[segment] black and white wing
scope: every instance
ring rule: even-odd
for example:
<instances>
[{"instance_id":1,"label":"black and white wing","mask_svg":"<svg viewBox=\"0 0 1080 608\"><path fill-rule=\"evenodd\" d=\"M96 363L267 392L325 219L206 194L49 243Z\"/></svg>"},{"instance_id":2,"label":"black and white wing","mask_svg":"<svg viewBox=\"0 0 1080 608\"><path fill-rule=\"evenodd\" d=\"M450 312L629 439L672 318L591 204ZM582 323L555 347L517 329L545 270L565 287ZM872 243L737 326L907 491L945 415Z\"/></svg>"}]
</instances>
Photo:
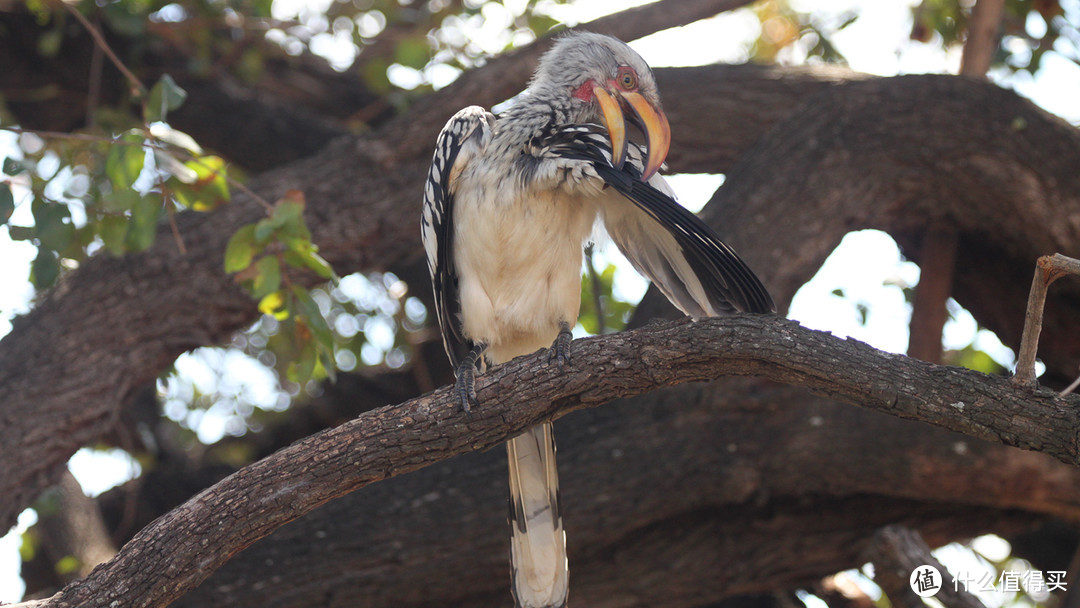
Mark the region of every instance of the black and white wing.
<instances>
[{"instance_id":1,"label":"black and white wing","mask_svg":"<svg viewBox=\"0 0 1080 608\"><path fill-rule=\"evenodd\" d=\"M753 271L702 220L675 201L672 191L661 175L655 174L647 183L641 180L644 153L640 147L631 143L623 168L612 166L609 140L604 129L594 125L565 126L549 136L548 152L559 157L588 162L609 188L622 196L607 196L601 208L605 229L620 250L640 273L649 278L674 305L691 317L715 316L736 311L759 313L776 312L772 298Z\"/></svg>"},{"instance_id":2,"label":"black and white wing","mask_svg":"<svg viewBox=\"0 0 1080 608\"><path fill-rule=\"evenodd\" d=\"M434 293L435 306L445 348L455 370L474 345L463 333L462 328L458 282L453 253L454 182L472 159L482 152L490 138L494 116L479 106L470 106L458 112L446 124L438 136L435 152L429 170L425 186L421 231Z\"/></svg>"}]
</instances>

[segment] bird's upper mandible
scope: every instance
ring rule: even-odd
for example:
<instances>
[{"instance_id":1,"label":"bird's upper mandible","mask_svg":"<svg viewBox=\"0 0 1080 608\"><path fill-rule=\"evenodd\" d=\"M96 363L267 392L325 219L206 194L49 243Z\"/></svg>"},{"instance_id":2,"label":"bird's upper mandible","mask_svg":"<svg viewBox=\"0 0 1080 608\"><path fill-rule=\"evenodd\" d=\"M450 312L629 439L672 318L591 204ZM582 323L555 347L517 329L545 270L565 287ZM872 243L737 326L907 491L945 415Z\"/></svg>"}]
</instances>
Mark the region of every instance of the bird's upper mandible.
<instances>
[{"instance_id":1,"label":"bird's upper mandible","mask_svg":"<svg viewBox=\"0 0 1080 608\"><path fill-rule=\"evenodd\" d=\"M661 105L655 80L649 65L626 44L610 37L592 33L577 33L559 39L544 57L527 92L538 97L567 96L572 115L569 122L576 124L601 122L608 131L612 152L612 162L618 170L625 161L628 141L627 124L638 126L646 138L647 156L641 180L646 181L663 165L670 145L670 127Z\"/></svg>"}]
</instances>

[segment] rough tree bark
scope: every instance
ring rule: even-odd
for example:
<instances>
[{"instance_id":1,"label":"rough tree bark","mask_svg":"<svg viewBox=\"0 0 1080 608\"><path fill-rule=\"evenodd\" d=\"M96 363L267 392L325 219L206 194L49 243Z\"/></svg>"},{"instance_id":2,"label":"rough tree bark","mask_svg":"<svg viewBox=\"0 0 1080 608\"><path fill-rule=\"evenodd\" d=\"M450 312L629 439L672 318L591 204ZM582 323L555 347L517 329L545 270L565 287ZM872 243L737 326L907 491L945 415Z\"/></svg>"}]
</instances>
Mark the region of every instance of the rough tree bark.
<instances>
[{"instance_id":1,"label":"rough tree bark","mask_svg":"<svg viewBox=\"0 0 1080 608\"><path fill-rule=\"evenodd\" d=\"M590 363L562 373L547 363L544 351L497 368L477 379L477 394L485 408L469 415L454 407L451 386L405 403L373 410L344 425L306 438L240 471L198 495L141 531L115 558L39 606L71 607L93 605L165 606L191 589L237 552L281 526L331 500L372 483L458 455L495 446L539 421L665 385L712 379L720 375L749 375L769 378L900 417L926 421L976 437L1037 450L1075 465L1080 455L1075 439L1080 428L1080 396L1059 397L1054 391L1033 392L1015 387L1005 378L931 364L878 351L864 344L801 328L797 323L770 316L749 315L697 321L686 320L575 342L577 358ZM664 576L700 580L705 573L696 559L680 568L674 552L681 542L728 542L737 531L695 516L681 539L669 530L651 535L647 529L631 535L632 551L672 556L676 567ZM724 482L714 488L722 494L744 500L759 490L760 480L731 464L719 467ZM625 589L610 577L599 577L609 588L608 598L623 594L648 604L671 596L666 587L644 577ZM736 581L719 576L718 589L739 590ZM1080 480L1080 472L1069 468L1070 481ZM664 517L658 504L646 512ZM445 599L445 589L435 588L436 595ZM1031 499L1016 495L1021 505ZM1058 504L1069 513L1076 507ZM658 488L653 498L667 495Z\"/></svg>"},{"instance_id":2,"label":"rough tree bark","mask_svg":"<svg viewBox=\"0 0 1080 608\"><path fill-rule=\"evenodd\" d=\"M904 241L928 217L944 215L964 224L960 268L990 268L1001 281L979 283L980 273L959 273L956 294L983 322L1009 342L1022 325L1023 289L1013 299L1011 277L1027 277L1032 259L1047 251L1067 252L1075 241L1080 180L1069 164L1080 146L1076 130L1008 92L984 83L928 76L821 85L798 77L793 86L822 90L821 96L775 129L735 167L705 215L724 214L720 230L760 273L779 300L785 301L812 274L846 231L879 226ZM254 304L220 270L221 253L230 233L259 217L260 211L242 198L211 216L181 216L180 227L191 254L181 255L167 238L142 255L91 260L21 320L0 344L0 382L11 396L0 420L0 457L11 466L0 473L0 486L11 498L0 507L0 520L6 524L44 488L73 451L106 431L133 389L151 379L185 349L220 342L254 317ZM253 188L272 199L297 186L308 196L308 222L326 257L342 272L393 267L418 258L414 185L420 181L426 159L417 151L409 158L386 147L403 133L392 124L379 137L337 140L319 155L254 179ZM1067 284L1053 292L1041 356L1054 369L1068 369L1080 350L1080 339L1064 329L1080 297ZM695 125L690 116L721 116L730 99L691 95L678 85L699 87L711 69L670 70L671 114L681 116L674 137ZM675 170L724 170L714 154L703 162L684 152ZM759 81L761 96L779 90L790 101L792 84L781 78ZM716 83L749 70L714 67L710 71ZM722 140L724 122L698 123ZM433 125L443 118L417 115ZM163 315L162 304L180 304ZM872 165L876 179L864 179ZM886 146L872 135L891 138Z\"/></svg>"},{"instance_id":3,"label":"rough tree bark","mask_svg":"<svg viewBox=\"0 0 1080 608\"><path fill-rule=\"evenodd\" d=\"M1039 457L889 418L841 407L760 381L737 381L661 394L648 401L575 413L559 458L570 472L566 491L577 600L586 605L649 605L652 593L668 593L666 605L698 605L727 595L794 585L857 563L858 549L879 526L901 519L918 526L931 543L991 529L1008 534L1050 514L1076 518L1074 469ZM792 70L713 66L659 72L674 130L673 170L728 172L728 180L706 213L784 302L813 273L845 232L871 226L890 231L916 260L918 235L930 218L959 225L961 237L957 298L1008 342L1018 336L1032 259L1055 250L1076 256L1080 186L1072 169L1080 153L1076 130L996 87L944 77L870 79L841 70ZM243 198L212 216L181 218L184 237L194 255L181 256L165 238L147 255L91 262L73 274L0 344L0 382L8 397L0 422L0 485L9 498L0 509L5 524L50 481L72 450L106 431L129 395L186 348L220 341L252 318L253 305L220 274L221 249L231 232L260 213ZM257 544L183 601L192 605L310 605L314 593L330 604L417 605L504 604L503 474L489 454L467 457L371 487L321 509ZM519 90L535 54L494 60L367 137L338 139L317 156L257 177L254 189L270 199L290 188L304 189L315 239L340 272L407 267L418 254L415 189L430 153L431 137L450 113L468 103L491 104ZM1079 347L1068 322L1080 313L1079 291L1064 284L1053 292L1042 354L1052 372L1072 371ZM866 428L866 437L833 434L840 428ZM824 464L812 471L791 467L791 461ZM1047 444L1066 456L1074 449L1058 440ZM953 407L941 419L964 421ZM946 505L924 502L935 495L948 497ZM410 542L401 539L408 530L424 530Z\"/></svg>"},{"instance_id":4,"label":"rough tree bark","mask_svg":"<svg viewBox=\"0 0 1080 608\"><path fill-rule=\"evenodd\" d=\"M14 330L0 342L0 383L11 397L0 415L0 459L12 465L0 473L0 488L11 493L0 509L0 523L10 527L16 514L55 479L57 468L78 448L104 433L133 389L151 380L181 352L201 345L220 343L255 317L254 303L220 269L226 239L241 225L258 220L262 211L240 194L233 203L210 216L180 216L179 225L190 254L178 253L171 239L163 238L148 253L116 259L98 257L65 279L64 286L42 299L31 313L16 321ZM418 129L413 141L400 140L401 131L391 125L376 137L338 139L321 154L253 179L252 188L271 201L293 188L304 190L308 203L306 218L323 255L341 272L392 268L418 259L417 201L413 186L421 182L430 154L428 139L446 117L426 113L413 117L431 127L423 136ZM814 87L813 75L789 83L763 80L760 96L777 89L790 104L792 87ZM694 87L696 79L684 78L681 86ZM734 69L735 75L748 75L752 70ZM413 150L410 156L400 156L407 147ZM467 105L465 99L446 107ZM164 313L166 302L177 305Z\"/></svg>"}]
</instances>

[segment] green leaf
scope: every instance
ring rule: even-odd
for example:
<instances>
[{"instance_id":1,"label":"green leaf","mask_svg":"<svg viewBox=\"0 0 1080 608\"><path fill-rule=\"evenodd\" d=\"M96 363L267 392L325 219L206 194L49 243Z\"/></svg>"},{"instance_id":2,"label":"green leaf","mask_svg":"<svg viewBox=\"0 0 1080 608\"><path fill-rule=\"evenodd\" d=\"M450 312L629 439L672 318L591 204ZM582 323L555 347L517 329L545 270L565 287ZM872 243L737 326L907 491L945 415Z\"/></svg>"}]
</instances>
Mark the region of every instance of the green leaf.
<instances>
[{"instance_id":1,"label":"green leaf","mask_svg":"<svg viewBox=\"0 0 1080 608\"><path fill-rule=\"evenodd\" d=\"M6 224L10 218L14 210L14 198L9 184L5 182L0 184L0 225Z\"/></svg>"},{"instance_id":2,"label":"green leaf","mask_svg":"<svg viewBox=\"0 0 1080 608\"><path fill-rule=\"evenodd\" d=\"M26 167L23 162L14 158L8 157L4 159L2 170L5 174L14 176L26 171Z\"/></svg>"},{"instance_id":3,"label":"green leaf","mask_svg":"<svg viewBox=\"0 0 1080 608\"><path fill-rule=\"evenodd\" d=\"M302 221L302 217L304 205L300 202L292 199L283 199L275 205L272 215L256 223L255 237L258 242L266 242L275 234L280 232L297 236L305 235L310 240L310 235Z\"/></svg>"},{"instance_id":4,"label":"green leaf","mask_svg":"<svg viewBox=\"0 0 1080 608\"><path fill-rule=\"evenodd\" d=\"M120 256L126 252L125 238L128 229L129 221L127 217L120 215L108 215L101 218L98 230L99 234L102 239L106 251L115 256Z\"/></svg>"},{"instance_id":5,"label":"green leaf","mask_svg":"<svg viewBox=\"0 0 1080 608\"><path fill-rule=\"evenodd\" d=\"M287 249L284 256L286 263L299 268L306 268L315 272L319 277L329 280L338 280L336 273L325 259L318 255L316 246L308 240L292 238L285 241Z\"/></svg>"},{"instance_id":6,"label":"green leaf","mask_svg":"<svg viewBox=\"0 0 1080 608\"><path fill-rule=\"evenodd\" d=\"M333 350L333 335L317 304L307 289L298 285L291 285L291 291L296 303L298 316L302 318L309 328L316 341L324 347Z\"/></svg>"},{"instance_id":7,"label":"green leaf","mask_svg":"<svg viewBox=\"0 0 1080 608\"><path fill-rule=\"evenodd\" d=\"M230 200L230 193L226 176L226 166L224 160L216 156L203 156L187 162L183 165L195 173L195 179L187 187L177 189L174 193L177 201L182 205L197 211L208 211Z\"/></svg>"},{"instance_id":8,"label":"green leaf","mask_svg":"<svg viewBox=\"0 0 1080 608\"><path fill-rule=\"evenodd\" d=\"M419 38L406 38L402 40L396 45L394 53L395 59L399 64L419 70L425 67L431 58L432 50L427 41L426 37Z\"/></svg>"},{"instance_id":9,"label":"green leaf","mask_svg":"<svg viewBox=\"0 0 1080 608\"><path fill-rule=\"evenodd\" d=\"M119 190L129 189L139 176L143 168L145 159L145 153L141 145L141 136L137 136L137 141L133 141L134 137L129 133L122 137L120 141L113 143L106 158L105 171L113 186L114 191Z\"/></svg>"},{"instance_id":10,"label":"green leaf","mask_svg":"<svg viewBox=\"0 0 1080 608\"><path fill-rule=\"evenodd\" d=\"M250 266L255 255L263 249L263 245L256 242L254 224L249 224L240 228L230 239L226 248L224 264L226 273L236 273Z\"/></svg>"},{"instance_id":11,"label":"green leaf","mask_svg":"<svg viewBox=\"0 0 1080 608\"><path fill-rule=\"evenodd\" d=\"M9 225L9 235L12 240L17 241L29 241L36 238L36 231L34 227L14 225Z\"/></svg>"},{"instance_id":12,"label":"green leaf","mask_svg":"<svg viewBox=\"0 0 1080 608\"><path fill-rule=\"evenodd\" d=\"M49 58L55 58L61 49L64 37L64 32L62 28L58 27L53 28L44 32L39 36L37 41L38 53L44 57Z\"/></svg>"},{"instance_id":13,"label":"green leaf","mask_svg":"<svg viewBox=\"0 0 1080 608\"><path fill-rule=\"evenodd\" d=\"M19 555L23 562L27 563L32 561L37 553L38 549L38 538L33 534L32 529L25 532L21 535L21 540L19 548Z\"/></svg>"},{"instance_id":14,"label":"green leaf","mask_svg":"<svg viewBox=\"0 0 1080 608\"><path fill-rule=\"evenodd\" d=\"M55 572L61 576L74 573L80 569L82 565L81 561L76 557L68 554L57 561L54 567Z\"/></svg>"},{"instance_id":15,"label":"green leaf","mask_svg":"<svg viewBox=\"0 0 1080 608\"><path fill-rule=\"evenodd\" d=\"M132 209L131 217L125 237L125 244L127 249L134 252L143 251L152 246L156 238L158 218L163 209L162 200L159 195L150 194L140 197Z\"/></svg>"},{"instance_id":16,"label":"green leaf","mask_svg":"<svg viewBox=\"0 0 1080 608\"><path fill-rule=\"evenodd\" d=\"M132 210L139 202L143 195L132 189L119 189L108 193L102 197L102 203L101 210L107 213L121 213Z\"/></svg>"},{"instance_id":17,"label":"green leaf","mask_svg":"<svg viewBox=\"0 0 1080 608\"><path fill-rule=\"evenodd\" d=\"M387 71L389 64L385 59L374 57L365 62L361 62L360 71L365 82L375 94L382 95L391 92L394 88L387 75Z\"/></svg>"},{"instance_id":18,"label":"green leaf","mask_svg":"<svg viewBox=\"0 0 1080 608\"><path fill-rule=\"evenodd\" d=\"M289 364L286 375L289 380L301 385L306 384L313 376L318 358L318 350L315 344L309 338L304 342L296 359ZM298 328L298 333L302 332L302 329Z\"/></svg>"},{"instance_id":19,"label":"green leaf","mask_svg":"<svg viewBox=\"0 0 1080 608\"><path fill-rule=\"evenodd\" d=\"M167 120L168 112L180 108L188 94L173 79L170 75L166 74L150 89L144 109L144 118L147 123Z\"/></svg>"},{"instance_id":20,"label":"green leaf","mask_svg":"<svg viewBox=\"0 0 1080 608\"><path fill-rule=\"evenodd\" d=\"M36 235L42 247L57 251L65 249L71 241L74 234L75 228L71 221L69 209L66 205L45 201L39 199L34 201L31 207L35 221Z\"/></svg>"},{"instance_id":21,"label":"green leaf","mask_svg":"<svg viewBox=\"0 0 1080 608\"><path fill-rule=\"evenodd\" d=\"M37 257L33 260L31 267L31 280L36 288L41 289L47 288L54 284L59 275L60 269L59 261L55 252L51 250L41 247L39 249Z\"/></svg>"},{"instance_id":22,"label":"green leaf","mask_svg":"<svg viewBox=\"0 0 1080 608\"><path fill-rule=\"evenodd\" d=\"M261 299L271 293L278 291L281 287L282 279L280 264L277 258L272 255L268 255L261 258L256 264L257 273L253 281L252 296L257 299Z\"/></svg>"}]
</instances>

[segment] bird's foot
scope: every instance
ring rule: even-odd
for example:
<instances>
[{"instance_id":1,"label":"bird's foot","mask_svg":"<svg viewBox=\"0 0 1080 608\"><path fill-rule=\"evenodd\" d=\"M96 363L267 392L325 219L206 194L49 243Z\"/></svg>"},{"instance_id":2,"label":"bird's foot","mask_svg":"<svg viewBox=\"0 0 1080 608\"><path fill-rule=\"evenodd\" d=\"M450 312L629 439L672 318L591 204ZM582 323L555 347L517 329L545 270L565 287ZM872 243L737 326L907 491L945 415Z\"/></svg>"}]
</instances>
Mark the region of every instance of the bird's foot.
<instances>
[{"instance_id":1,"label":"bird's foot","mask_svg":"<svg viewBox=\"0 0 1080 608\"><path fill-rule=\"evenodd\" d=\"M569 365L571 362L570 348L573 337L569 324L564 321L560 323L560 331L554 342L549 350L548 357L548 363L554 360L557 364L560 371L562 371L564 365Z\"/></svg>"},{"instance_id":2,"label":"bird's foot","mask_svg":"<svg viewBox=\"0 0 1080 608\"><path fill-rule=\"evenodd\" d=\"M471 405L479 405L475 389L475 377L477 369L477 363L485 348L483 343L475 346L462 360L455 372L456 377L455 388L455 393L462 408L466 413L471 412Z\"/></svg>"}]
</instances>

